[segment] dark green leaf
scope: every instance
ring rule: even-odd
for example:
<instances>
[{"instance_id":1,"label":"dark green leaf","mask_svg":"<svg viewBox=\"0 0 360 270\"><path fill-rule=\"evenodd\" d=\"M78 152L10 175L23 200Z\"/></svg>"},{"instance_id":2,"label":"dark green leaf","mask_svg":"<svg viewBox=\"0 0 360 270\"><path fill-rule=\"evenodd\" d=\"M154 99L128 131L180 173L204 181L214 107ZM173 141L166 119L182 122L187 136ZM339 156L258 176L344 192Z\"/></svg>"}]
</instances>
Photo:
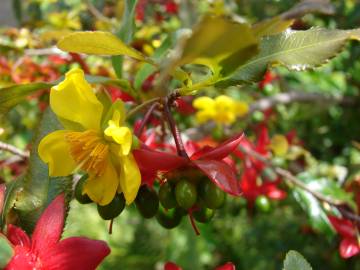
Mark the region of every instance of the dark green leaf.
<instances>
[{"instance_id":1,"label":"dark green leaf","mask_svg":"<svg viewBox=\"0 0 360 270\"><path fill-rule=\"evenodd\" d=\"M296 251L292 250L288 252L284 261L284 263L283 270L312 270L312 268L311 266L303 256L299 253Z\"/></svg>"},{"instance_id":2,"label":"dark green leaf","mask_svg":"<svg viewBox=\"0 0 360 270\"><path fill-rule=\"evenodd\" d=\"M30 158L30 166L28 171L23 180L17 184L16 195L16 203L15 210L19 218L23 229L30 233L33 229L40 215L50 202L60 193L65 193L68 203L71 197L72 191L72 177L64 177L50 178L48 174L48 168L46 164L42 162L38 155L37 150L39 144L42 138L49 133L58 129L62 128L56 117L50 109L47 109L44 114L37 131L32 147Z\"/></svg>"}]
</instances>

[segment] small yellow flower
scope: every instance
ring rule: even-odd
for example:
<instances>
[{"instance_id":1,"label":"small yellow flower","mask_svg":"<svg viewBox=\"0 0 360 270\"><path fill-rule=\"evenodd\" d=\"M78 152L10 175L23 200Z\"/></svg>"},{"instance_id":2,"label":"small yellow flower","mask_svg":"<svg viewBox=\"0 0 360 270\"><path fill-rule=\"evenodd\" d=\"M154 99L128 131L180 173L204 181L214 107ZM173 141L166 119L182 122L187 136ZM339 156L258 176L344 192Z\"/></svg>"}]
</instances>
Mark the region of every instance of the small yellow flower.
<instances>
[{"instance_id":1,"label":"small yellow flower","mask_svg":"<svg viewBox=\"0 0 360 270\"><path fill-rule=\"evenodd\" d=\"M193 101L193 105L198 111L196 114L196 118L199 123L203 123L212 120L219 124L231 124L235 122L237 117L245 116L248 112L248 106L245 102L237 101L229 97L224 95L220 95L214 99L207 97L201 97L197 98Z\"/></svg>"},{"instance_id":2,"label":"small yellow flower","mask_svg":"<svg viewBox=\"0 0 360 270\"><path fill-rule=\"evenodd\" d=\"M136 197L141 181L140 171L131 152L132 140L132 132L124 123L125 109L122 101L117 101L108 110L103 106L94 93L90 85L86 82L83 71L79 69L73 69L65 75L65 80L51 89L50 96L50 106L65 129L53 132L44 137L40 143L38 150L40 158L49 165L49 175L55 177L70 175L79 169L87 173L89 177L84 187L84 191L92 200L101 205L109 204L117 193L123 192L127 203L130 204Z\"/></svg>"}]
</instances>

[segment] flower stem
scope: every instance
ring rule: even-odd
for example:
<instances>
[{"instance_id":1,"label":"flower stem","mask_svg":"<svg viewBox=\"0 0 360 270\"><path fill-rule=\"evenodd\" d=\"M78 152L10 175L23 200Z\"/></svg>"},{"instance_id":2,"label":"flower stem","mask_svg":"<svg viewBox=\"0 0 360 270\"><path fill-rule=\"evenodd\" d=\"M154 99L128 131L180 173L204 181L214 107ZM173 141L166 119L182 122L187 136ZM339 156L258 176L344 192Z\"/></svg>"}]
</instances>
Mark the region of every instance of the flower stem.
<instances>
[{"instance_id":1,"label":"flower stem","mask_svg":"<svg viewBox=\"0 0 360 270\"><path fill-rule=\"evenodd\" d=\"M147 106L151 104L160 100L160 98L158 97L154 98L148 100L137 106L131 110L127 113L126 118L128 118L132 116Z\"/></svg>"},{"instance_id":2,"label":"flower stem","mask_svg":"<svg viewBox=\"0 0 360 270\"><path fill-rule=\"evenodd\" d=\"M192 211L190 210L188 215L189 215L190 222L194 230L196 235L199 236L200 234L200 232L196 225L195 221L192 214Z\"/></svg>"},{"instance_id":3,"label":"flower stem","mask_svg":"<svg viewBox=\"0 0 360 270\"><path fill-rule=\"evenodd\" d=\"M164 112L166 117L176 145L177 150L179 155L186 158L189 158L185 150L184 145L182 141L180 132L173 118L170 110L171 100L169 97L166 97L164 101Z\"/></svg>"},{"instance_id":4,"label":"flower stem","mask_svg":"<svg viewBox=\"0 0 360 270\"><path fill-rule=\"evenodd\" d=\"M135 135L138 137L140 137L146 124L149 122L151 115L152 117L153 112L159 104L156 102L154 102L147 111L143 119L139 128L135 131Z\"/></svg>"}]
</instances>

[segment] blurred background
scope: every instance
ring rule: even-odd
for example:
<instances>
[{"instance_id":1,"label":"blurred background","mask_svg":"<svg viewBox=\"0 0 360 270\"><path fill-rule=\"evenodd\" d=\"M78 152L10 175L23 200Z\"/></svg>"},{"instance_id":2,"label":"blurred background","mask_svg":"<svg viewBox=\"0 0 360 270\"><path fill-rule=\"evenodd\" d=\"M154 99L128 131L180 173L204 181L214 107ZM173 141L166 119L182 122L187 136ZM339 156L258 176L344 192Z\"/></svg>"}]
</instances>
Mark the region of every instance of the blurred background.
<instances>
[{"instance_id":1,"label":"blurred background","mask_svg":"<svg viewBox=\"0 0 360 270\"><path fill-rule=\"evenodd\" d=\"M299 251L312 265L314 269L360 270L360 263L357 257L347 260L341 259L338 254L338 240L331 231L314 230L309 224L309 217L293 195L289 194L283 201L270 201L270 211L263 212L259 209L249 209L244 199L227 198L226 206L218 211L212 222L199 226L202 235L196 236L187 218L183 220L181 226L169 231L161 227L155 219L147 220L139 216L134 206L128 207L114 223L112 236L108 234L108 224L99 217L94 205L81 205L73 200L63 237L81 235L107 241L111 247L112 252L99 269L161 269L164 261L172 261L186 269L211 269L227 261L233 261L237 269L266 270L281 269L286 252L292 249ZM109 0L84 1L76 0L43 1L29 0L22 1L0 0L0 79L0 86L16 83L56 78L70 68L68 62L57 63L45 56L31 56L20 61L28 61L39 66L47 63L49 70L42 69L26 70L19 61L19 55L14 51L41 47L49 42L43 34L47 31L57 31L98 29L113 31L119 27L124 6L123 1ZM360 163L360 152L352 142L360 140L359 109L342 103L330 104L295 104L274 106L276 117L269 122L272 132L283 134L294 130L306 149L313 155L314 161L313 167L330 178L335 169L346 168L348 175L357 174ZM233 13L251 23L280 14L294 5L298 1L286 0L240 0L216 1L197 0L171 1L139 0L136 13L136 32L133 45L151 55L162 36L183 27L191 27L204 12L226 14ZM223 90L226 94L250 102L259 98L272 96L288 90L321 93L336 97L358 98L360 79L360 47L350 43L345 51L330 63L316 70L303 73L291 72L279 67L273 71L274 80L262 88L258 85ZM0 126L0 138L24 149L29 144L40 115L45 98L31 99L12 110ZM336 13L330 16L309 14L294 24L293 28L299 30L317 26L346 29L360 27L360 1L341 0L333 2ZM99 73L101 69L111 70L110 61L89 56L87 60L93 72ZM17 175L18 168L6 168L0 172L0 181L6 181ZM177 118L181 120L183 130L197 124L192 117L178 114ZM254 124L265 116L259 111L250 119ZM124 75L131 79L131 69ZM5 55L7 65L13 69L5 69ZM34 77L22 76L31 73ZM57 73L51 77L54 69ZM20 75L14 79L14 74ZM247 134L252 135L251 129Z\"/></svg>"}]
</instances>

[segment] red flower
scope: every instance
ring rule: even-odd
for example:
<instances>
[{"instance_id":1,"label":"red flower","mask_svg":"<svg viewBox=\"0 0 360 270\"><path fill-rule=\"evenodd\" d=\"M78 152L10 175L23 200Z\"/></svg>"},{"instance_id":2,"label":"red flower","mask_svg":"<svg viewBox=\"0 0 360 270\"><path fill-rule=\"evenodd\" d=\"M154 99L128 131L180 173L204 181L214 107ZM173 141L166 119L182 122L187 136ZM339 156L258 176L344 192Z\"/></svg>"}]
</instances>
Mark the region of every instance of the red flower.
<instances>
[{"instance_id":1,"label":"red flower","mask_svg":"<svg viewBox=\"0 0 360 270\"><path fill-rule=\"evenodd\" d=\"M201 171L222 190L232 195L238 196L242 193L237 180L234 169L223 160L234 151L241 141L243 137L243 134L239 134L214 148L210 147L205 147L192 153L189 159L170 153L155 151L145 146L141 149L136 149L133 153L141 171L143 182L151 186L156 176L157 172L169 172L180 168L191 167L199 169Z\"/></svg>"},{"instance_id":2,"label":"red flower","mask_svg":"<svg viewBox=\"0 0 360 270\"><path fill-rule=\"evenodd\" d=\"M357 238L357 235L355 227L349 220L343 219L333 216L328 216L329 219L331 223L337 232L341 237L342 239L339 248L339 250L341 257L346 259L356 255L360 253L360 244Z\"/></svg>"},{"instance_id":3,"label":"red flower","mask_svg":"<svg viewBox=\"0 0 360 270\"><path fill-rule=\"evenodd\" d=\"M259 82L259 88L262 89L267 85L272 83L273 81L277 79L277 76L272 73L271 71L267 71L264 76L262 81Z\"/></svg>"},{"instance_id":4,"label":"red flower","mask_svg":"<svg viewBox=\"0 0 360 270\"><path fill-rule=\"evenodd\" d=\"M165 9L167 13L172 14L177 14L178 12L178 5L174 2L172 1L170 1L165 4Z\"/></svg>"},{"instance_id":5,"label":"red flower","mask_svg":"<svg viewBox=\"0 0 360 270\"><path fill-rule=\"evenodd\" d=\"M235 265L233 263L229 262L225 264L216 268L215 270L236 270ZM164 266L164 270L182 270L182 268L178 266L174 263L170 262L167 262Z\"/></svg>"},{"instance_id":6,"label":"red flower","mask_svg":"<svg viewBox=\"0 0 360 270\"><path fill-rule=\"evenodd\" d=\"M110 253L110 249L104 241L93 240L83 237L72 237L59 241L63 230L65 213L64 195L58 195L46 209L41 216L37 223L31 238L21 229L13 225L8 225L7 234L8 239L14 247L14 255L4 270L31 270L35 269L44 270L70 270L74 269L83 270L90 270L95 269L106 256Z\"/></svg>"}]
</instances>

